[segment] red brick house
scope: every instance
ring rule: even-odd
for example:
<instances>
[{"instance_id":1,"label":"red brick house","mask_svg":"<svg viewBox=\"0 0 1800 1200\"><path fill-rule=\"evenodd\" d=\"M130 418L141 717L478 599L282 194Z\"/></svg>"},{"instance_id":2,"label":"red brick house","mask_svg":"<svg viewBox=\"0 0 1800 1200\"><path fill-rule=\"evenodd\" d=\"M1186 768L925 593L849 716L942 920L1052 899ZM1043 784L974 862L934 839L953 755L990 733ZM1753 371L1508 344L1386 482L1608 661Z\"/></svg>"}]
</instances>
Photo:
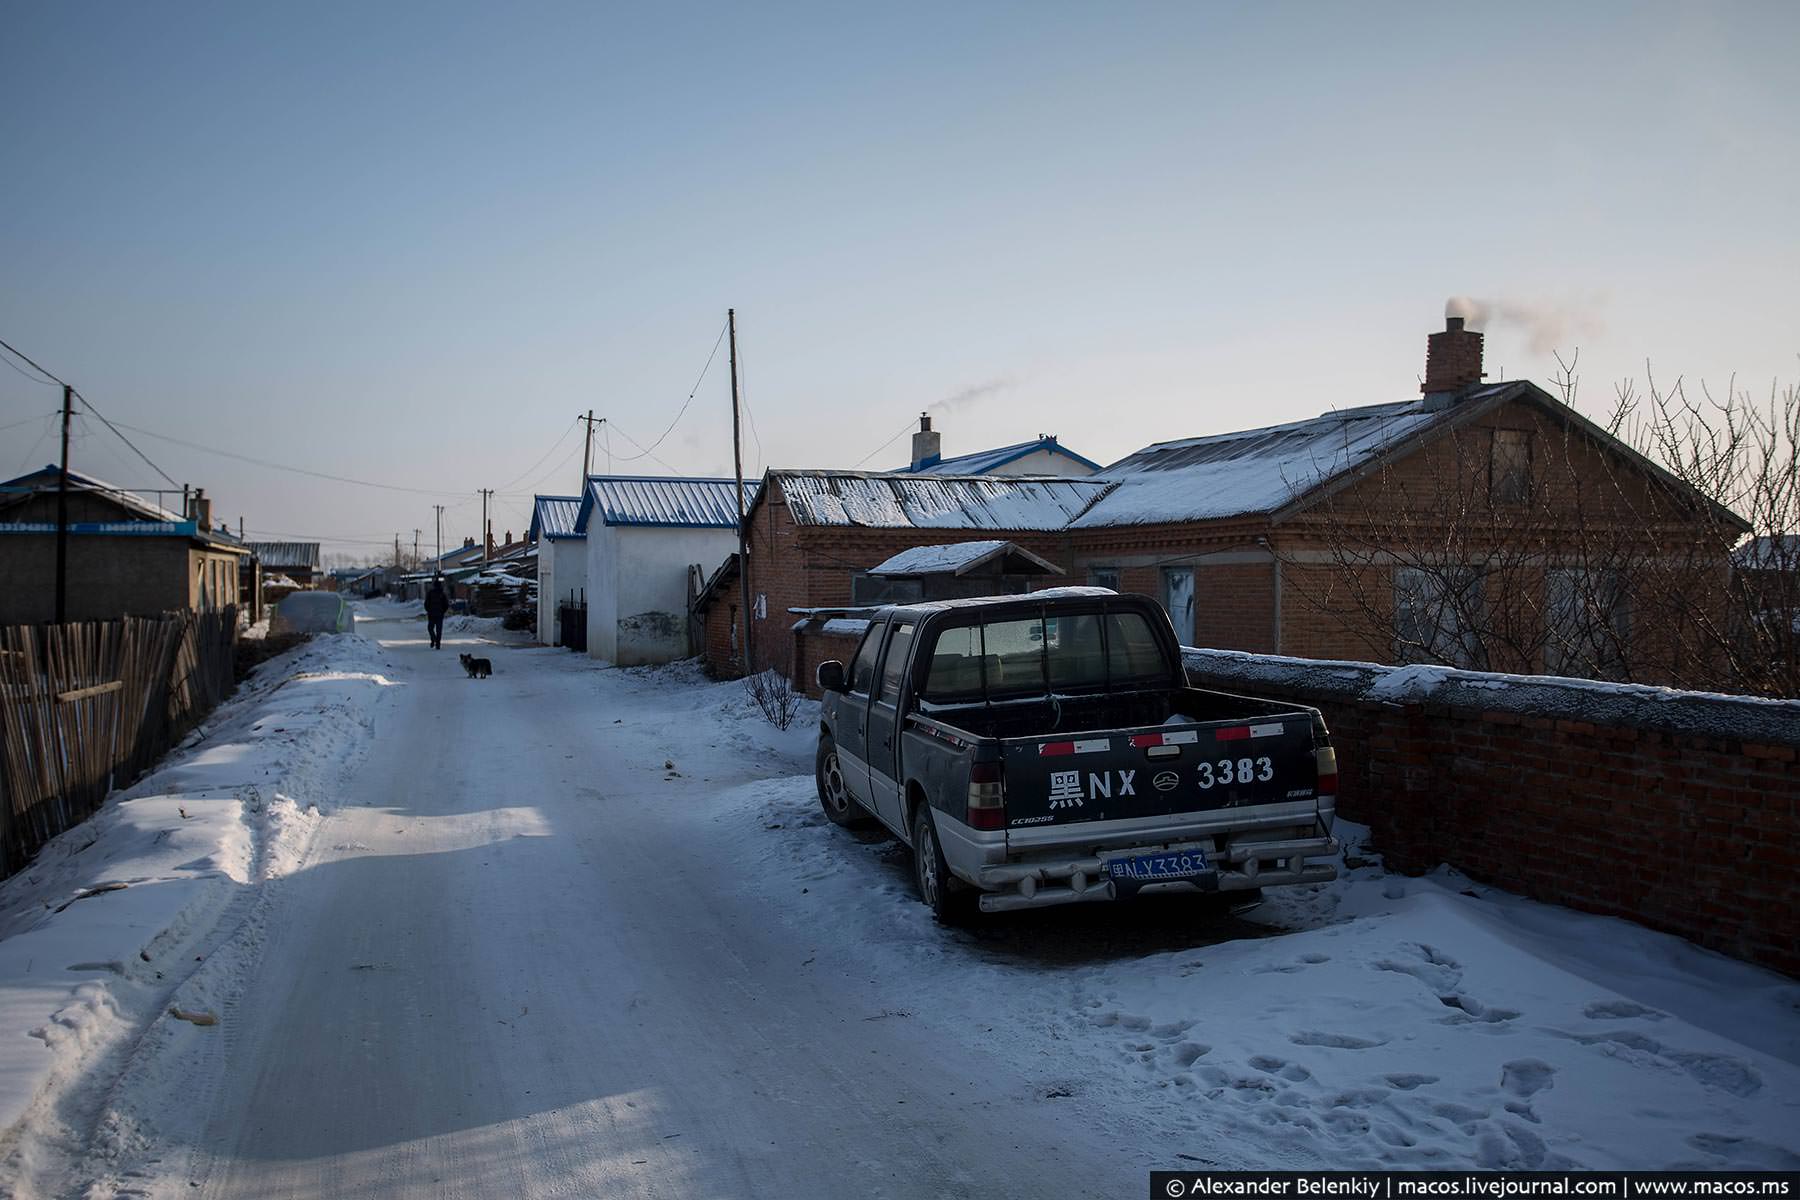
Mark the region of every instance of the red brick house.
<instances>
[{"instance_id":1,"label":"red brick house","mask_svg":"<svg viewBox=\"0 0 1800 1200\"><path fill-rule=\"evenodd\" d=\"M1717 683L1707 640L1713 606L1730 586L1729 550L1746 526L1531 382L1483 383L1480 336L1455 319L1432 337L1419 399L1332 411L1305 421L1151 445L1088 479L865 476L842 472L770 472L748 522L755 658L811 684L792 644L793 610L848 606L854 576L906 547L1005 536L1068 572L1069 580L1155 596L1168 608L1184 644L1308 657L1438 662L1516 672L1613 676L1654 682ZM709 662L715 670L733 670L729 618L708 617ZM736 605L735 589L719 589L712 604Z\"/></svg>"}]
</instances>

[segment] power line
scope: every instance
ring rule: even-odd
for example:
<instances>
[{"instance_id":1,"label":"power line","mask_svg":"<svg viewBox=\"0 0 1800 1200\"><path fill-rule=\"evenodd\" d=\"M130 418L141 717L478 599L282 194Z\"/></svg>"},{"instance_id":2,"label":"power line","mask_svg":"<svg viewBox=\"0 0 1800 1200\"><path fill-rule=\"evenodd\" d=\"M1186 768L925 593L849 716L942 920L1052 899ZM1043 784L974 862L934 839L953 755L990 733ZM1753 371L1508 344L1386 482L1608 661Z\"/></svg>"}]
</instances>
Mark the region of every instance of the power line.
<instances>
[{"instance_id":1,"label":"power line","mask_svg":"<svg viewBox=\"0 0 1800 1200\"><path fill-rule=\"evenodd\" d=\"M651 452L665 440L674 429L690 406L715 358L720 345L725 340L726 328L722 327L718 338L694 386L690 391L675 418L659 437L648 448L640 446L641 454L630 456L620 456L622 461L633 461L638 458L649 456L660 463ZM623 435L634 445L640 445L628 435Z\"/></svg>"},{"instance_id":2,"label":"power line","mask_svg":"<svg viewBox=\"0 0 1800 1200\"><path fill-rule=\"evenodd\" d=\"M576 416L545 453L524 472L498 490L504 492L520 481L528 476L546 461L568 435L583 418Z\"/></svg>"},{"instance_id":3,"label":"power line","mask_svg":"<svg viewBox=\"0 0 1800 1200\"><path fill-rule=\"evenodd\" d=\"M539 476L533 483L533 490L529 492L522 492L500 491L495 494L510 498L524 498L533 497L537 494L535 488L545 480L558 475L564 471L567 465L571 462L580 446L571 447L571 449L557 465Z\"/></svg>"},{"instance_id":4,"label":"power line","mask_svg":"<svg viewBox=\"0 0 1800 1200\"><path fill-rule=\"evenodd\" d=\"M174 487L180 486L175 480L152 461L122 433L119 429L94 407L90 401L77 390L74 394L79 398L85 407L115 434L140 458Z\"/></svg>"},{"instance_id":5,"label":"power line","mask_svg":"<svg viewBox=\"0 0 1800 1200\"><path fill-rule=\"evenodd\" d=\"M461 496L465 493L439 489L423 489L363 480L279 463L173 437L124 423L119 423L121 427L158 440L272 469L343 483L414 494L437 496Z\"/></svg>"},{"instance_id":6,"label":"power line","mask_svg":"<svg viewBox=\"0 0 1800 1200\"><path fill-rule=\"evenodd\" d=\"M147 464L174 487L180 487L173 479L124 436L80 391L53 374L8 343L0 339L0 345L54 383L64 387L97 417Z\"/></svg>"},{"instance_id":7,"label":"power line","mask_svg":"<svg viewBox=\"0 0 1800 1200\"><path fill-rule=\"evenodd\" d=\"M30 366L49 381L59 386L69 386L64 381L57 377L11 345L0 338L0 346Z\"/></svg>"},{"instance_id":8,"label":"power line","mask_svg":"<svg viewBox=\"0 0 1800 1200\"><path fill-rule=\"evenodd\" d=\"M0 432L2 432L28 424L34 421L40 421L58 415L54 412L44 414L40 414L4 425L0 425Z\"/></svg>"},{"instance_id":9,"label":"power line","mask_svg":"<svg viewBox=\"0 0 1800 1200\"><path fill-rule=\"evenodd\" d=\"M613 422L609 421L607 427L617 430L625 439L642 452L638 455L630 456L619 456L622 461L634 461L638 458L648 457L673 475L679 475L680 472L653 454L650 449L644 447Z\"/></svg>"},{"instance_id":10,"label":"power line","mask_svg":"<svg viewBox=\"0 0 1800 1200\"><path fill-rule=\"evenodd\" d=\"M758 469L755 473L760 476L760 468L765 465L763 448L748 397L747 374L745 363L746 358L740 346L738 353L738 362L740 397L748 424L757 448L757 465Z\"/></svg>"},{"instance_id":11,"label":"power line","mask_svg":"<svg viewBox=\"0 0 1800 1200\"><path fill-rule=\"evenodd\" d=\"M7 366L29 381L45 386L56 386L52 380L35 378L9 359L0 358L0 362L5 362Z\"/></svg>"},{"instance_id":12,"label":"power line","mask_svg":"<svg viewBox=\"0 0 1800 1200\"><path fill-rule=\"evenodd\" d=\"M913 423L909 420L906 426L876 449L855 464L855 468L859 468L907 433L913 429Z\"/></svg>"}]
</instances>

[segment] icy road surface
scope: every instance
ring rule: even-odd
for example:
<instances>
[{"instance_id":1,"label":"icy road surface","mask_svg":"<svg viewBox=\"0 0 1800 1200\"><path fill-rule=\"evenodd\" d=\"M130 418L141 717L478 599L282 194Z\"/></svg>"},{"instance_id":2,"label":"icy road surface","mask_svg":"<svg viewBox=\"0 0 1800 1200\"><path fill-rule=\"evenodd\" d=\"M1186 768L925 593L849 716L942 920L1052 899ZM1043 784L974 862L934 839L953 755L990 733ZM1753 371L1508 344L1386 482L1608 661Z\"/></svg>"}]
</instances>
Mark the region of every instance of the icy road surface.
<instances>
[{"instance_id":1,"label":"icy road surface","mask_svg":"<svg viewBox=\"0 0 1800 1200\"><path fill-rule=\"evenodd\" d=\"M374 746L341 810L320 829L311 861L286 880L257 975L222 1015L226 1048L216 1083L192 1101L208 1112L202 1144L187 1174L207 1197L780 1196L1122 1195L1141 1187L1142 1166L1096 1137L1075 1109L1020 1108L1027 1086L1007 1057L944 1041L925 1022L889 1017L881 988L842 956L815 960L815 944L763 907L735 902L728 831L692 817L713 762L739 779L794 772L792 758L749 743L711 747L712 729L683 730L668 713L645 721L627 678L561 652L474 647L450 634L437 654L418 640L417 624L363 623L362 632L388 642L400 687L377 715ZM491 680L467 680L455 655L471 648L496 660Z\"/></svg>"}]
</instances>

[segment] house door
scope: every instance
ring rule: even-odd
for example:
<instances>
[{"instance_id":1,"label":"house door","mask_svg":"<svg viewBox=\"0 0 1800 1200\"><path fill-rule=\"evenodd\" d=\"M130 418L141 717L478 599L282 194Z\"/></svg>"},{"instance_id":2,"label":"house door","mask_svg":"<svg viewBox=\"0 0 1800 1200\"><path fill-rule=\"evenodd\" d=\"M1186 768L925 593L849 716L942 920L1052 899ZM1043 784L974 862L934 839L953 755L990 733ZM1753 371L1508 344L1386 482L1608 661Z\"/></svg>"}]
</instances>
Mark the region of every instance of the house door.
<instances>
[{"instance_id":1,"label":"house door","mask_svg":"<svg viewBox=\"0 0 1800 1200\"><path fill-rule=\"evenodd\" d=\"M1165 568L1163 573L1164 591L1163 602L1172 622L1179 643L1184 646L1193 644L1195 632L1195 582L1192 568L1183 567L1179 568Z\"/></svg>"}]
</instances>

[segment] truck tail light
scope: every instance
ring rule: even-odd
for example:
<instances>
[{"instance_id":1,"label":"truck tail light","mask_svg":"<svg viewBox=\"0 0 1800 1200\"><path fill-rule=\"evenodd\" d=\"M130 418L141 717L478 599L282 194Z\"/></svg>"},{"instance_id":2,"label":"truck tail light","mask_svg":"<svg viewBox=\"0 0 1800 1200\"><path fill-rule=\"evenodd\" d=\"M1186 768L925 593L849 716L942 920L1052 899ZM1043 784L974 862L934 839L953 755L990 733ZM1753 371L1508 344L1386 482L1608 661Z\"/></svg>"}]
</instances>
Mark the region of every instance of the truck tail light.
<instances>
[{"instance_id":1,"label":"truck tail light","mask_svg":"<svg viewBox=\"0 0 1800 1200\"><path fill-rule=\"evenodd\" d=\"M1317 794L1322 797L1335 797L1338 790L1338 768L1334 747L1326 746L1315 749L1315 755L1317 774Z\"/></svg>"},{"instance_id":2,"label":"truck tail light","mask_svg":"<svg viewBox=\"0 0 1800 1200\"><path fill-rule=\"evenodd\" d=\"M974 763L971 767L967 803L967 823L971 828L981 830L1000 830L1004 827L1003 769L1000 761Z\"/></svg>"}]
</instances>

